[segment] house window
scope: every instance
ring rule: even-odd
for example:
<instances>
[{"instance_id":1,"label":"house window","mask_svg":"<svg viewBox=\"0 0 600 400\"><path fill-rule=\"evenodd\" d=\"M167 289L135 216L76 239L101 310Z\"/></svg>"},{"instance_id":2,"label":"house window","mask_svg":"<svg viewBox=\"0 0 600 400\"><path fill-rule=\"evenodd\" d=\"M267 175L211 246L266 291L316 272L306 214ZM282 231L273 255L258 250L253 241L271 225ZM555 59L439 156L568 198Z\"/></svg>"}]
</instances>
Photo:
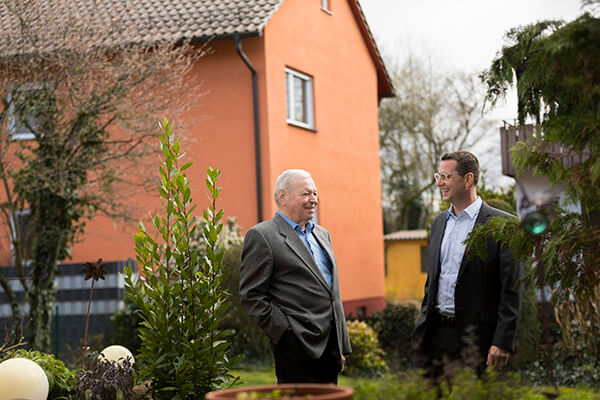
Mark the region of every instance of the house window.
<instances>
[{"instance_id":1,"label":"house window","mask_svg":"<svg viewBox=\"0 0 600 400\"><path fill-rule=\"evenodd\" d=\"M312 77L294 70L286 68L286 77L287 111L287 121L288 123L310 129L314 129L313 82Z\"/></svg>"},{"instance_id":2,"label":"house window","mask_svg":"<svg viewBox=\"0 0 600 400\"><path fill-rule=\"evenodd\" d=\"M25 84L11 90L7 98L9 103L8 114L8 131L12 140L30 140L35 138L35 132L42 124L43 119L53 113L49 108L55 106L53 93L51 89L48 85L40 84Z\"/></svg>"},{"instance_id":3,"label":"house window","mask_svg":"<svg viewBox=\"0 0 600 400\"><path fill-rule=\"evenodd\" d=\"M332 13L329 7L330 7L330 1L328 0L321 0L321 9L329 14L333 14Z\"/></svg>"},{"instance_id":4,"label":"house window","mask_svg":"<svg viewBox=\"0 0 600 400\"><path fill-rule=\"evenodd\" d=\"M30 223L31 215L31 210L26 209L24 210L19 210L12 213L10 222L12 234L12 242L11 244L14 258L18 255L16 253L18 250L20 259L25 263L33 257L32 251Z\"/></svg>"}]
</instances>

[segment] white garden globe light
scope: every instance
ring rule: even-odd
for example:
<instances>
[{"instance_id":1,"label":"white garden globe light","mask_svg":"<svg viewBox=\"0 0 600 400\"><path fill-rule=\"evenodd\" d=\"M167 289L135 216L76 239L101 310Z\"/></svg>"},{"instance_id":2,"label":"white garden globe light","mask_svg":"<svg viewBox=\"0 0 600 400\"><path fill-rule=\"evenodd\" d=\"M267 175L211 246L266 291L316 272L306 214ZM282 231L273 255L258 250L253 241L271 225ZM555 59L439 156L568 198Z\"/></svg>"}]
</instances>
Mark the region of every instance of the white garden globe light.
<instances>
[{"instance_id":1,"label":"white garden globe light","mask_svg":"<svg viewBox=\"0 0 600 400\"><path fill-rule=\"evenodd\" d=\"M32 360L21 358L14 358L3 361L0 365L0 400L46 400L48 395L49 385L47 377L43 369Z\"/></svg>"},{"instance_id":2,"label":"white garden globe light","mask_svg":"<svg viewBox=\"0 0 600 400\"><path fill-rule=\"evenodd\" d=\"M125 360L129 357L132 365L135 361L133 355L126 347L118 345L110 345L100 352L104 357L105 360L109 361L113 361L119 363Z\"/></svg>"}]
</instances>

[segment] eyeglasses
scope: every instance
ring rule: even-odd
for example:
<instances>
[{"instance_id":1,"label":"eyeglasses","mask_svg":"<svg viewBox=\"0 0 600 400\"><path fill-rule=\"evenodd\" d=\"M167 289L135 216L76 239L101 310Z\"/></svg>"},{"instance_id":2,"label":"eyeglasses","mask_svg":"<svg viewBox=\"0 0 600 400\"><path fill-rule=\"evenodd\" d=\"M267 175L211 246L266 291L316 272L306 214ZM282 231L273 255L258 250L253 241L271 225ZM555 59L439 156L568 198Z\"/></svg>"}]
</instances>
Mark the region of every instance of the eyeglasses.
<instances>
[{"instance_id":1,"label":"eyeglasses","mask_svg":"<svg viewBox=\"0 0 600 400\"><path fill-rule=\"evenodd\" d=\"M441 180L442 181L446 181L451 177L455 175L460 175L457 173L434 173L434 178L436 183L437 183Z\"/></svg>"}]
</instances>

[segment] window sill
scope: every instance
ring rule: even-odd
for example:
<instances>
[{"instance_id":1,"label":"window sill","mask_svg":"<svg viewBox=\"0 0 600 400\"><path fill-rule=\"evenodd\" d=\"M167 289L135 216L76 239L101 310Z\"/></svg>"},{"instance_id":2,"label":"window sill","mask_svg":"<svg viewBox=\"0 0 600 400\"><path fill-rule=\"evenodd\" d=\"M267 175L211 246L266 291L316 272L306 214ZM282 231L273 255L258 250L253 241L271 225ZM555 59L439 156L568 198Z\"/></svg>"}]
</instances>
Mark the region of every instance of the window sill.
<instances>
[{"instance_id":1,"label":"window sill","mask_svg":"<svg viewBox=\"0 0 600 400\"><path fill-rule=\"evenodd\" d=\"M322 11L332 16L333 16L333 12L330 10L325 8L321 8Z\"/></svg>"},{"instance_id":2,"label":"window sill","mask_svg":"<svg viewBox=\"0 0 600 400\"><path fill-rule=\"evenodd\" d=\"M317 132L319 131L312 127L294 122L295 121L288 121L290 120L286 121L288 125L305 130L315 133L319 133Z\"/></svg>"}]
</instances>

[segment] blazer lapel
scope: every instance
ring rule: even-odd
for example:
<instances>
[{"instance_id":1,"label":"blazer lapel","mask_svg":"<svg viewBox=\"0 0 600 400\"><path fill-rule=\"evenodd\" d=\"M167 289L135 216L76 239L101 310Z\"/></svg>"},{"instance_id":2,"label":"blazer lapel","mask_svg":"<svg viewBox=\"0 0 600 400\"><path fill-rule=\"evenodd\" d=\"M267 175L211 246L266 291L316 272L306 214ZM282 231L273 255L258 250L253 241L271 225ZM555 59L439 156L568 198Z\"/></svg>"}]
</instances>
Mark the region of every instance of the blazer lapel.
<instances>
[{"instance_id":1,"label":"blazer lapel","mask_svg":"<svg viewBox=\"0 0 600 400\"><path fill-rule=\"evenodd\" d=\"M333 253L332 247L330 246L329 241L323 231L319 226L315 225L314 230L313 228L313 233L320 246L324 249L328 256L331 262L332 266L332 290L335 286L336 278L338 276L337 267L337 263ZM329 291L328 284L326 286Z\"/></svg>"},{"instance_id":2,"label":"blazer lapel","mask_svg":"<svg viewBox=\"0 0 600 400\"><path fill-rule=\"evenodd\" d=\"M303 262L328 291L329 288L312 255L307 247L300 238L297 233L284 219L277 215L274 220L278 225L280 229L280 233L285 237L285 242L291 249Z\"/></svg>"},{"instance_id":3,"label":"blazer lapel","mask_svg":"<svg viewBox=\"0 0 600 400\"><path fill-rule=\"evenodd\" d=\"M440 260L441 246L447 221L447 210L445 215L441 224L440 228L436 229L434 233L432 230L432 235L430 239L432 246L433 254L429 255L430 259L430 266L433 266L433 276L435 277L434 282L437 282L439 276L441 271L441 262Z\"/></svg>"}]
</instances>

